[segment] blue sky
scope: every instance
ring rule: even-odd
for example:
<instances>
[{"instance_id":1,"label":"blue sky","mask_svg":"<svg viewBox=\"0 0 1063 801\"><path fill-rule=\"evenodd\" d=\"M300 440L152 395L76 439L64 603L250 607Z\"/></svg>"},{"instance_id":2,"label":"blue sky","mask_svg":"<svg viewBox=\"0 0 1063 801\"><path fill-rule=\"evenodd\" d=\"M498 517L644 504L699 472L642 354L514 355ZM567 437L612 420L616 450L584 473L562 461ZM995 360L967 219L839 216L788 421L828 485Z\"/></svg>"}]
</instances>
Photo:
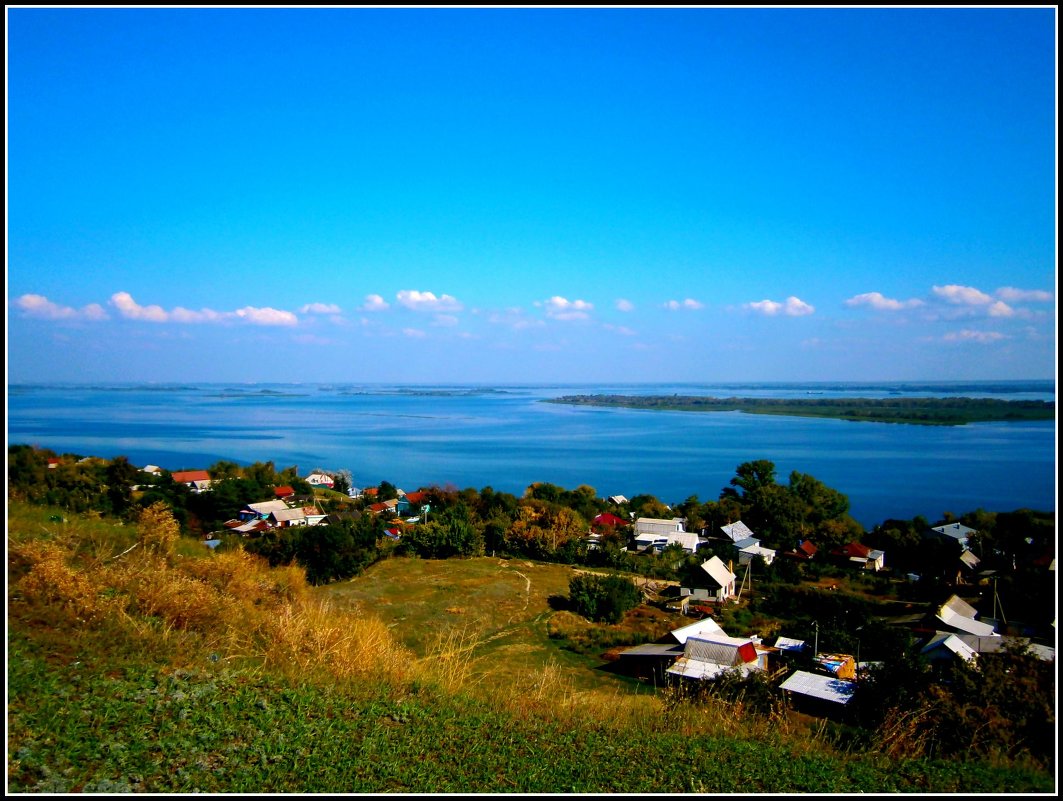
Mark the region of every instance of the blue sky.
<instances>
[{"instance_id":1,"label":"blue sky","mask_svg":"<svg viewBox=\"0 0 1063 801\"><path fill-rule=\"evenodd\" d=\"M1056 9L413 9L7 8L7 380L463 382L933 380L1052 378L1056 372Z\"/></svg>"}]
</instances>

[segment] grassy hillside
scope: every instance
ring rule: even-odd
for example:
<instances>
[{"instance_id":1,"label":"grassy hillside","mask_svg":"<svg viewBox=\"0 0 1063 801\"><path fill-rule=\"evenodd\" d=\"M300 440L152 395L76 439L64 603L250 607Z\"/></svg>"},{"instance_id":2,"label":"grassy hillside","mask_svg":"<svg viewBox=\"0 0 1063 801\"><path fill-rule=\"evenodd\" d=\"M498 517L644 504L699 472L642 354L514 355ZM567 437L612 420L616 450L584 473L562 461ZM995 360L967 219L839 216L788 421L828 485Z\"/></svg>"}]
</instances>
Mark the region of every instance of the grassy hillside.
<instances>
[{"instance_id":1,"label":"grassy hillside","mask_svg":"<svg viewBox=\"0 0 1063 801\"><path fill-rule=\"evenodd\" d=\"M780 717L752 718L733 706L680 704L666 696L640 694L593 668L597 658L565 649L557 636L551 598L567 586L567 568L487 559L438 562L391 559L351 582L314 590L296 568L271 569L243 552L213 553L194 540L152 547L136 528L90 519L51 520L56 511L11 504L8 519L8 792L664 792L1052 792L1052 775L1028 766L905 759L851 748L845 738Z\"/></svg>"}]
</instances>

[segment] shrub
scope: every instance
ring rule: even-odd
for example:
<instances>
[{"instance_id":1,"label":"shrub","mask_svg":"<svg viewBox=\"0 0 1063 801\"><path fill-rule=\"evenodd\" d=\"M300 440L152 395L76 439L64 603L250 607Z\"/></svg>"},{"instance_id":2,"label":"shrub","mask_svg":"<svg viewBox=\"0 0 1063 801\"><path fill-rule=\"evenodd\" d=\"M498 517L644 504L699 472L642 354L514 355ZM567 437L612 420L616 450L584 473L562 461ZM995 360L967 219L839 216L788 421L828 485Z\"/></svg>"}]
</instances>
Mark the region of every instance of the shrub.
<instances>
[{"instance_id":1,"label":"shrub","mask_svg":"<svg viewBox=\"0 0 1063 801\"><path fill-rule=\"evenodd\" d=\"M573 611L593 621L599 622L618 623L626 611L637 606L641 598L638 590L630 579L619 576L601 576L590 574L579 574L570 581L569 591L570 603Z\"/></svg>"}]
</instances>

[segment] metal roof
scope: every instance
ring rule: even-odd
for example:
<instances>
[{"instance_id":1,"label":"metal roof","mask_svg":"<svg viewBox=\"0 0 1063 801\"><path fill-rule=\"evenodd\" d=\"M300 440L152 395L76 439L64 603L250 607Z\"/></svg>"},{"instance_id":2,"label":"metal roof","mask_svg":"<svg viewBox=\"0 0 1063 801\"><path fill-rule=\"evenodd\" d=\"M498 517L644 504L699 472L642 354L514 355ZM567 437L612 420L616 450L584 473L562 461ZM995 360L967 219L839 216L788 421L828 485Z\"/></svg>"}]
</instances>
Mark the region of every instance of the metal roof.
<instances>
[{"instance_id":1,"label":"metal roof","mask_svg":"<svg viewBox=\"0 0 1063 801\"><path fill-rule=\"evenodd\" d=\"M700 566L720 587L725 587L729 584L733 583L736 577L724 564L717 556L713 556Z\"/></svg>"},{"instance_id":2,"label":"metal roof","mask_svg":"<svg viewBox=\"0 0 1063 801\"><path fill-rule=\"evenodd\" d=\"M689 637L703 637L707 635L724 634L724 631L710 616L691 624L669 632L680 644L685 644Z\"/></svg>"},{"instance_id":3,"label":"metal roof","mask_svg":"<svg viewBox=\"0 0 1063 801\"><path fill-rule=\"evenodd\" d=\"M822 676L804 671L796 671L781 684L779 688L795 693L845 705L851 700L855 687L855 683L826 676Z\"/></svg>"},{"instance_id":4,"label":"metal roof","mask_svg":"<svg viewBox=\"0 0 1063 801\"><path fill-rule=\"evenodd\" d=\"M753 531L740 520L732 524L721 526L721 530L729 537L733 540L737 541L755 536Z\"/></svg>"}]
</instances>

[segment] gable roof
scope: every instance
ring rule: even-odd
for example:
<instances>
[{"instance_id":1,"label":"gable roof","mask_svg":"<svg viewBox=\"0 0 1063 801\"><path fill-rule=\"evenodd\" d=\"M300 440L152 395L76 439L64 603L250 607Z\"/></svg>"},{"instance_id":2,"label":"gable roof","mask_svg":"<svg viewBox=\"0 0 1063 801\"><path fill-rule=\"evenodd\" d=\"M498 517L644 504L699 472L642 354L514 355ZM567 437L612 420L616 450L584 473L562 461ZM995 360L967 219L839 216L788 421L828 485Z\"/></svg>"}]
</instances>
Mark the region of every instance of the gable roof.
<instances>
[{"instance_id":1,"label":"gable roof","mask_svg":"<svg viewBox=\"0 0 1063 801\"><path fill-rule=\"evenodd\" d=\"M935 617L947 626L963 632L980 636L999 636L992 625L975 620L978 611L957 596L953 594L939 609Z\"/></svg>"},{"instance_id":2,"label":"gable roof","mask_svg":"<svg viewBox=\"0 0 1063 801\"><path fill-rule=\"evenodd\" d=\"M597 526L609 526L614 527L626 525L627 521L609 512L605 512L595 517L592 523Z\"/></svg>"},{"instance_id":3,"label":"gable roof","mask_svg":"<svg viewBox=\"0 0 1063 801\"><path fill-rule=\"evenodd\" d=\"M290 509L272 511L271 516L278 522L289 522L297 520L303 520L307 517L304 509L300 508Z\"/></svg>"},{"instance_id":4,"label":"gable roof","mask_svg":"<svg viewBox=\"0 0 1063 801\"><path fill-rule=\"evenodd\" d=\"M704 638L689 637L685 643L684 654L687 658L730 667L734 667L757 661L757 653L754 644L747 638L740 638L730 637L721 633L716 635L710 635Z\"/></svg>"},{"instance_id":5,"label":"gable roof","mask_svg":"<svg viewBox=\"0 0 1063 801\"><path fill-rule=\"evenodd\" d=\"M690 637L704 637L717 634L725 634L724 630L710 617L706 617L696 622L672 631L668 634L681 644L685 644Z\"/></svg>"},{"instance_id":6,"label":"gable roof","mask_svg":"<svg viewBox=\"0 0 1063 801\"><path fill-rule=\"evenodd\" d=\"M289 509L288 505L283 500L275 499L261 502L247 504L245 508L263 515L267 515L274 512Z\"/></svg>"},{"instance_id":7,"label":"gable roof","mask_svg":"<svg viewBox=\"0 0 1063 801\"><path fill-rule=\"evenodd\" d=\"M734 581L736 577L717 556L713 556L701 565L701 569L720 587L725 587Z\"/></svg>"},{"instance_id":8,"label":"gable roof","mask_svg":"<svg viewBox=\"0 0 1063 801\"><path fill-rule=\"evenodd\" d=\"M180 483L190 483L198 481L210 481L210 477L208 471L204 470L191 470L189 471L178 471L171 474L175 482Z\"/></svg>"},{"instance_id":9,"label":"gable roof","mask_svg":"<svg viewBox=\"0 0 1063 801\"><path fill-rule=\"evenodd\" d=\"M871 548L858 542L851 542L833 550L832 554L839 556L846 556L852 558L868 558L872 552Z\"/></svg>"},{"instance_id":10,"label":"gable roof","mask_svg":"<svg viewBox=\"0 0 1063 801\"><path fill-rule=\"evenodd\" d=\"M957 635L947 632L937 632L921 649L920 653L925 654L944 649L967 661L971 661L977 658L977 652Z\"/></svg>"},{"instance_id":11,"label":"gable roof","mask_svg":"<svg viewBox=\"0 0 1063 801\"><path fill-rule=\"evenodd\" d=\"M740 520L732 524L721 526L721 530L731 539L736 542L744 539L756 537L754 532Z\"/></svg>"}]
</instances>

